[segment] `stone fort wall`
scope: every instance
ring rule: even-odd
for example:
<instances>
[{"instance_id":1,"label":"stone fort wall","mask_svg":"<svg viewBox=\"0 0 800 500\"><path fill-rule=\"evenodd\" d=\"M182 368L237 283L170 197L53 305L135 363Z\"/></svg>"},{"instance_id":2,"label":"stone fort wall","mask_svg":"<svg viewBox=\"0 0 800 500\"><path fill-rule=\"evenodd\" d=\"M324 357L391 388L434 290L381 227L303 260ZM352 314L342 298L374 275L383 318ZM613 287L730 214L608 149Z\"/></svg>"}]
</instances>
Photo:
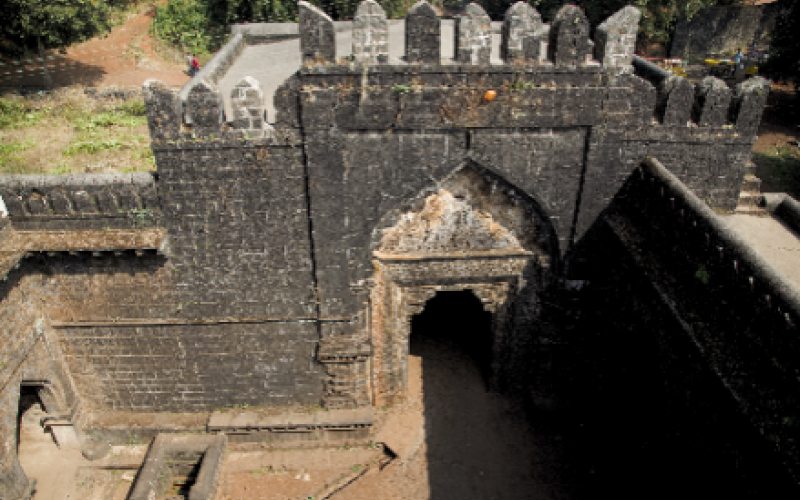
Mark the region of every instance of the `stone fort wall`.
<instances>
[{"instance_id":1,"label":"stone fort wall","mask_svg":"<svg viewBox=\"0 0 800 500\"><path fill-rule=\"evenodd\" d=\"M725 210L734 208L768 88L763 80L749 80L733 91L711 79L699 87L631 61L639 13L628 7L597 28L594 41L581 9L565 6L545 31L536 11L517 5L510 10L504 28L502 65L486 61L486 15L472 7L459 22L456 62L439 60L438 18L428 4L420 2L407 17L407 65L382 64L381 14L368 2L370 22L354 23L372 41L364 64L335 64L329 49L335 32L329 19L309 5L302 6L302 46L307 63L276 92L277 121L268 128L263 122L263 93L247 80L236 89L236 116L223 118L222 97L211 82L197 82L181 108L176 92L155 81L144 85L158 176L152 182L158 201L123 207L121 195L114 197L118 224L136 225L140 212L168 234L159 254L99 253L44 255L35 267L51 294L46 313L56 329L80 392L93 408L141 411L201 411L231 404L314 404L322 400L365 405L364 384L370 369L370 295L381 232L466 166L504 190L505 201L524 207L544 239L537 243L549 262L535 272L557 278L565 258L646 154L656 156L701 198ZM80 209L84 195L53 188L14 187L4 192L14 224L36 228L64 228L105 209ZM543 310L516 304L518 327L555 335L543 322ZM553 279L531 280L525 300L548 294ZM100 205L101 195L88 190L88 199Z\"/></svg>"}]
</instances>

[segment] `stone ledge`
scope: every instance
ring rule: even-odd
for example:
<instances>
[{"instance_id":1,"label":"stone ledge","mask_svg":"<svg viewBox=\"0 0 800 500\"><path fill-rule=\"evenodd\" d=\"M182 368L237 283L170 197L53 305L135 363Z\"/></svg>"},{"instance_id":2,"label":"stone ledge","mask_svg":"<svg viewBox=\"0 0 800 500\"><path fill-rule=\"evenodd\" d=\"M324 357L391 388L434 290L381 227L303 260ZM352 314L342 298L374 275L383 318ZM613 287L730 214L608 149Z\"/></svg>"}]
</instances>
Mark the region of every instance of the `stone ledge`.
<instances>
[{"instance_id":1,"label":"stone ledge","mask_svg":"<svg viewBox=\"0 0 800 500\"><path fill-rule=\"evenodd\" d=\"M212 436L186 435L158 435L152 444L146 458L145 463L133 486L129 500L155 500L169 497L168 488L171 484L172 476L177 475L176 465L168 463L179 458L190 463L195 462L194 468L199 467L196 478L188 494L189 500L212 500L216 492L226 448L227 440L224 435Z\"/></svg>"},{"instance_id":2,"label":"stone ledge","mask_svg":"<svg viewBox=\"0 0 800 500\"><path fill-rule=\"evenodd\" d=\"M370 406L356 409L341 409L301 413L288 411L269 415L256 412L244 412L214 413L210 416L207 427L209 432L236 432L249 431L272 432L299 432L315 430L343 430L372 427L374 419L373 410Z\"/></svg>"}]
</instances>

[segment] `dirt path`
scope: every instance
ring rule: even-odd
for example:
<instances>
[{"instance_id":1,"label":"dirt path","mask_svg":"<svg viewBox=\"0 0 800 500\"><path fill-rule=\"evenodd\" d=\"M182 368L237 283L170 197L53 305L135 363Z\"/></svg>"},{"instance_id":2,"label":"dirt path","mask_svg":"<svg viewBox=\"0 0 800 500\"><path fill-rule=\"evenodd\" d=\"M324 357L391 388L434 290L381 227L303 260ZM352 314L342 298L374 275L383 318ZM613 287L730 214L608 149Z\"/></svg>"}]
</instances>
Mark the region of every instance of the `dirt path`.
<instances>
[{"instance_id":1,"label":"dirt path","mask_svg":"<svg viewBox=\"0 0 800 500\"><path fill-rule=\"evenodd\" d=\"M385 469L360 479L332 497L332 500L466 500L577 499L575 463L571 460L565 444L569 436L565 427L557 423L533 422L516 400L486 390L486 381L475 358L474 344L468 343L485 333L475 330L481 319L454 302L426 324L415 324L408 364L408 399L402 407L393 409L376 437L398 455Z\"/></svg>"},{"instance_id":2,"label":"dirt path","mask_svg":"<svg viewBox=\"0 0 800 500\"><path fill-rule=\"evenodd\" d=\"M155 13L155 7L142 7L142 12L121 25L116 27L108 34L68 48L66 54L48 55L47 66L55 87L78 85L93 87L116 86L141 86L144 81L151 78L160 80L172 86L179 87L189 80L184 66L165 61L155 53L149 33L149 28ZM38 61L25 61L20 65L15 65L6 60L0 67L0 87L21 87L44 88L44 74Z\"/></svg>"}]
</instances>

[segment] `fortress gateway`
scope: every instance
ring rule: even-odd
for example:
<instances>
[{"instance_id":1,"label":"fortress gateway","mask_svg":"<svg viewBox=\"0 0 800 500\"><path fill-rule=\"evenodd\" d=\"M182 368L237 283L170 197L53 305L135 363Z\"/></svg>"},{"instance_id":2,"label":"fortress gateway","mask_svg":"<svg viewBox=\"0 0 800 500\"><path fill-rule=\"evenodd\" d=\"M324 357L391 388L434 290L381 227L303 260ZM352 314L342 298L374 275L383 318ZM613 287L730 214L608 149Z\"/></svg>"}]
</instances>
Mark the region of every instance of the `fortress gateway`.
<instances>
[{"instance_id":1,"label":"fortress gateway","mask_svg":"<svg viewBox=\"0 0 800 500\"><path fill-rule=\"evenodd\" d=\"M695 86L632 55L640 13L628 6L592 30L580 8L565 5L547 26L536 11L521 1L510 8L500 29L500 62L492 58L493 23L475 3L456 20L454 60L441 58L442 23L429 3L418 2L406 17L404 61L390 58L390 24L375 1L363 1L353 24L353 56L336 60L336 26L324 13L300 1L302 67L274 92L275 116L264 116L268 99L256 78L245 78L223 96L216 85L247 48L264 41L255 34L238 34L181 94L153 80L144 89L157 174L0 178L0 192L9 213L2 226L0 410L0 499L21 500L31 489L14 451L20 387L35 387L61 440L74 439L91 458L134 433L147 439L161 432L237 433L255 441L293 425L254 421L238 427L216 412L225 407L323 406L313 423L297 424L309 439L331 440L335 429L370 435L373 408L395 405L404 395L411 321L438 292L469 290L492 316L486 372L491 390L524 394L533 406L580 413L626 440L626 418L675 430L675 466L686 464L696 480L720 481L735 494L774 498L794 492L800 472L797 432L800 301L796 292L723 224L718 213L736 209L769 85L764 79L752 78L732 89L712 77ZM643 410L652 401L642 380L657 380L660 414ZM202 424L180 426L176 412Z\"/></svg>"}]
</instances>

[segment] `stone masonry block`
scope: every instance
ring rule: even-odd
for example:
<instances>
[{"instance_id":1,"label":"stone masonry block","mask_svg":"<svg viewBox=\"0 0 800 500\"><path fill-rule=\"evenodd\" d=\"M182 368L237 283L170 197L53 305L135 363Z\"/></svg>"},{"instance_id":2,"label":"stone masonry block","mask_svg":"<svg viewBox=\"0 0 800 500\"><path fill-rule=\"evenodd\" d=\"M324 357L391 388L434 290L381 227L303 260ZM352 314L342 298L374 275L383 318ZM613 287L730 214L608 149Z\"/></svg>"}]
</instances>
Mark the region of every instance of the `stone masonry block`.
<instances>
[{"instance_id":1,"label":"stone masonry block","mask_svg":"<svg viewBox=\"0 0 800 500\"><path fill-rule=\"evenodd\" d=\"M332 19L316 6L304 1L298 2L299 10L299 28L301 49L303 64L307 65L320 64L331 64L335 62L336 54L336 45L334 25Z\"/></svg>"},{"instance_id":2,"label":"stone masonry block","mask_svg":"<svg viewBox=\"0 0 800 500\"><path fill-rule=\"evenodd\" d=\"M436 12L431 5L424 0L419 0L408 12L406 19L406 59L409 64L439 64L441 51L440 45L441 31L440 20Z\"/></svg>"},{"instance_id":3,"label":"stone masonry block","mask_svg":"<svg viewBox=\"0 0 800 500\"><path fill-rule=\"evenodd\" d=\"M376 64L388 62L389 47L388 42L388 23L385 12L381 6L373 0L366 0L360 3L353 21L353 41L352 48L355 61L362 64Z\"/></svg>"},{"instance_id":4,"label":"stone masonry block","mask_svg":"<svg viewBox=\"0 0 800 500\"><path fill-rule=\"evenodd\" d=\"M565 5L559 11L551 24L549 44L548 46L549 58L556 66L586 66L592 54L593 44L589 37L590 27L585 15L579 7L572 5Z\"/></svg>"},{"instance_id":5,"label":"stone masonry block","mask_svg":"<svg viewBox=\"0 0 800 500\"><path fill-rule=\"evenodd\" d=\"M633 71L631 62L633 57L639 21L642 13L634 6L626 6L597 27L595 39L596 43L595 50L595 58L605 66L619 68L620 72L629 73Z\"/></svg>"},{"instance_id":6,"label":"stone masonry block","mask_svg":"<svg viewBox=\"0 0 800 500\"><path fill-rule=\"evenodd\" d=\"M691 114L694 103L695 93L694 86L687 80L678 76L671 76L662 81L658 88L657 114L661 117L663 125L680 126L686 126L691 119Z\"/></svg>"},{"instance_id":7,"label":"stone masonry block","mask_svg":"<svg viewBox=\"0 0 800 500\"><path fill-rule=\"evenodd\" d=\"M732 120L740 131L748 133L755 133L758 129L763 111L769 93L770 85L768 80L760 77L755 77L744 82L738 85L733 98L734 104L732 108L733 115Z\"/></svg>"},{"instance_id":8,"label":"stone masonry block","mask_svg":"<svg viewBox=\"0 0 800 500\"><path fill-rule=\"evenodd\" d=\"M543 37L542 31L543 27L541 16L536 10L527 3L521 1L514 4L506 11L502 28L501 49L501 57L505 63L510 64L515 62L533 64L540 60Z\"/></svg>"},{"instance_id":9,"label":"stone masonry block","mask_svg":"<svg viewBox=\"0 0 800 500\"><path fill-rule=\"evenodd\" d=\"M192 120L193 132L199 137L206 137L212 135L219 135L221 131L222 118L223 114L223 106L222 99L216 87L209 83L204 81L200 81L194 85L190 91L186 101L186 114L191 116Z\"/></svg>"},{"instance_id":10,"label":"stone masonry block","mask_svg":"<svg viewBox=\"0 0 800 500\"><path fill-rule=\"evenodd\" d=\"M489 65L491 54L491 41L492 35L491 20L482 7L475 3L470 3L464 10L463 14L459 16L456 21L455 39L456 53L456 60L461 63L475 65Z\"/></svg>"},{"instance_id":11,"label":"stone masonry block","mask_svg":"<svg viewBox=\"0 0 800 500\"><path fill-rule=\"evenodd\" d=\"M265 122L265 109L263 95L258 82L254 77L246 76L236 83L231 92L231 102L234 113L233 127L238 129L259 130L263 129Z\"/></svg>"},{"instance_id":12,"label":"stone masonry block","mask_svg":"<svg viewBox=\"0 0 800 500\"><path fill-rule=\"evenodd\" d=\"M162 82L150 79L143 84L143 94L146 106L146 111L152 143L177 140L180 129L179 100L177 92Z\"/></svg>"},{"instance_id":13,"label":"stone masonry block","mask_svg":"<svg viewBox=\"0 0 800 500\"><path fill-rule=\"evenodd\" d=\"M725 124L731 100L731 91L723 81L717 78L709 76L703 79L701 83L698 87L693 113L693 118L699 126L706 126L719 127Z\"/></svg>"}]
</instances>

